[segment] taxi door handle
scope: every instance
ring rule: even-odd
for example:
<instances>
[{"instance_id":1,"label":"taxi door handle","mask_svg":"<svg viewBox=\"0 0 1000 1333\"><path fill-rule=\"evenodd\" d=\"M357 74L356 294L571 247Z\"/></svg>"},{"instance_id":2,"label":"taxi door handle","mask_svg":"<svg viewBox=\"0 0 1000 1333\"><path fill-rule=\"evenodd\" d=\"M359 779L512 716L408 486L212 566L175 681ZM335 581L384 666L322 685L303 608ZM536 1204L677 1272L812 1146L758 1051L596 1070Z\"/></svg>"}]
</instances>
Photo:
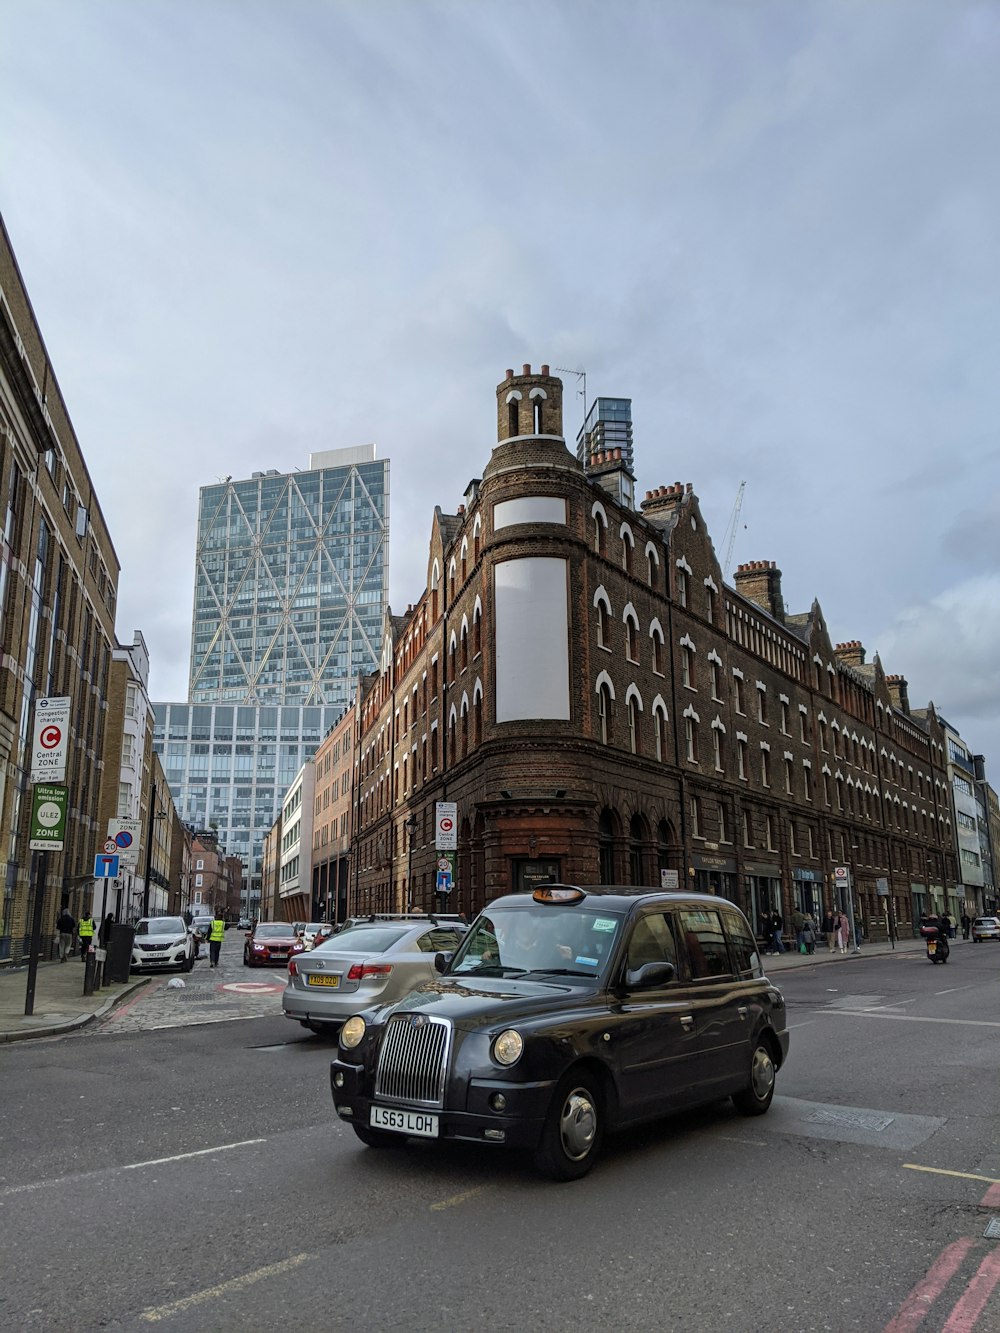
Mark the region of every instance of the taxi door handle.
<instances>
[{"instance_id":1,"label":"taxi door handle","mask_svg":"<svg viewBox=\"0 0 1000 1333\"><path fill-rule=\"evenodd\" d=\"M694 1020L692 1015L680 1016L680 1024L685 1031L690 1031L694 1026Z\"/></svg>"},{"instance_id":2,"label":"taxi door handle","mask_svg":"<svg viewBox=\"0 0 1000 1333\"><path fill-rule=\"evenodd\" d=\"M745 1019L747 1015L748 1011L747 1006L739 1006L737 1012L741 1019Z\"/></svg>"}]
</instances>

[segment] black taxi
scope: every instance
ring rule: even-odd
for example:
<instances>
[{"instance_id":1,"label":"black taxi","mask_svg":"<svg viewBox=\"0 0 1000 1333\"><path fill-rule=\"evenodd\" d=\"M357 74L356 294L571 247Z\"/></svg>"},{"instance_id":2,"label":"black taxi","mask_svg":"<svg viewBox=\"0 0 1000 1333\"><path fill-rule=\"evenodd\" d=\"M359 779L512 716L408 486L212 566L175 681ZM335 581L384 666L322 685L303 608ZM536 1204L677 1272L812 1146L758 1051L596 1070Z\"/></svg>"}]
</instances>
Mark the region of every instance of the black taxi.
<instances>
[{"instance_id":1,"label":"black taxi","mask_svg":"<svg viewBox=\"0 0 1000 1333\"><path fill-rule=\"evenodd\" d=\"M400 1000L350 1017L341 1029L339 1054L330 1067L334 1110L369 1147L399 1145L406 1136L510 1146L530 1150L540 1171L560 1181L580 1177L592 1167L605 1133L690 1106L730 1096L740 1113L766 1113L789 1045L783 996L764 974L752 930L738 907L719 897L628 888L547 884L532 893L501 897L480 914L454 955L436 957L438 976Z\"/></svg>"}]
</instances>

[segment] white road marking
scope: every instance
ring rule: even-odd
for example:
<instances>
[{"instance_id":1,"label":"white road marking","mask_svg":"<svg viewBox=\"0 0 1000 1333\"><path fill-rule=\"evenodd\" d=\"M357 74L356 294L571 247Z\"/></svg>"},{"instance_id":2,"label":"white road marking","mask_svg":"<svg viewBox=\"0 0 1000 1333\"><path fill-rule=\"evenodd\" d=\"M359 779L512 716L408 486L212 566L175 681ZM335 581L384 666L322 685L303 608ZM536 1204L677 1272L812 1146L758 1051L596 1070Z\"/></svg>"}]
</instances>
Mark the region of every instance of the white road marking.
<instances>
[{"instance_id":1,"label":"white road marking","mask_svg":"<svg viewBox=\"0 0 1000 1333\"><path fill-rule=\"evenodd\" d=\"M789 1025L787 1029L789 1031L804 1027L812 1024L816 1020L807 1020L803 1022Z\"/></svg>"},{"instance_id":2,"label":"white road marking","mask_svg":"<svg viewBox=\"0 0 1000 1333\"><path fill-rule=\"evenodd\" d=\"M437 1211L458 1205L492 1188L492 1185L482 1185L435 1203L429 1205L430 1210Z\"/></svg>"},{"instance_id":3,"label":"white road marking","mask_svg":"<svg viewBox=\"0 0 1000 1333\"><path fill-rule=\"evenodd\" d=\"M893 1021L908 1021L922 1023L969 1026L983 1026L993 1028L1000 1028L1000 1022L983 1020L953 1019L925 1017L867 1010L829 1009L815 1012L828 1016L857 1016L883 1019Z\"/></svg>"},{"instance_id":4,"label":"white road marking","mask_svg":"<svg viewBox=\"0 0 1000 1333\"><path fill-rule=\"evenodd\" d=\"M158 1159L119 1166L112 1166L98 1170L49 1179L21 1185L0 1188L0 1198L64 1184L74 1183L123 1170L129 1170L206 1155L242 1146L254 1145L266 1141L263 1137Z\"/></svg>"},{"instance_id":5,"label":"white road marking","mask_svg":"<svg viewBox=\"0 0 1000 1333\"><path fill-rule=\"evenodd\" d=\"M951 993L955 993L962 990L971 988L971 983L970 985L942 990L934 993L936 995L941 995Z\"/></svg>"},{"instance_id":6,"label":"white road marking","mask_svg":"<svg viewBox=\"0 0 1000 1333\"><path fill-rule=\"evenodd\" d=\"M267 1141L263 1138L255 1138L250 1140L240 1141L205 1149L193 1151L172 1156L125 1165L121 1169L125 1170L140 1169L145 1167L167 1163L229 1150L243 1146L251 1146Z\"/></svg>"},{"instance_id":7,"label":"white road marking","mask_svg":"<svg viewBox=\"0 0 1000 1333\"><path fill-rule=\"evenodd\" d=\"M222 1295L243 1289L259 1281L293 1269L316 1256L302 1253L201 1291L166 1305L149 1309L141 1313L140 1318L147 1322L156 1322Z\"/></svg>"}]
</instances>

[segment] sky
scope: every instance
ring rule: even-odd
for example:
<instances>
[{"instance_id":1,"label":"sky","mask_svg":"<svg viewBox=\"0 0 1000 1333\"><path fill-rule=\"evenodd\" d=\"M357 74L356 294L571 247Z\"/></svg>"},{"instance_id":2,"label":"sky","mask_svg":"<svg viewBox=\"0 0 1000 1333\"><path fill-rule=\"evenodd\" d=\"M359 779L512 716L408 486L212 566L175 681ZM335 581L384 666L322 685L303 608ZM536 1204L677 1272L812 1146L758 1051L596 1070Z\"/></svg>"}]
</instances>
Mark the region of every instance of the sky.
<instances>
[{"instance_id":1,"label":"sky","mask_svg":"<svg viewBox=\"0 0 1000 1333\"><path fill-rule=\"evenodd\" d=\"M434 505L453 514L495 444L495 385L524 362L585 370L587 394L632 398L638 494L673 481L691 482L722 560L741 482L745 484L732 561L775 560L792 613L819 601L835 642L856 639L909 682L912 707L934 701L1000 786L1000 162L1000 3L906 0L255 0L0 0L6 58L0 88L0 207L121 562L118 638L141 629L150 647L153 698L186 698L198 487L255 470L306 468L311 452L371 443L391 461L390 603L397 613L422 593ZM566 374L565 430L573 438L582 418L581 379Z\"/></svg>"}]
</instances>

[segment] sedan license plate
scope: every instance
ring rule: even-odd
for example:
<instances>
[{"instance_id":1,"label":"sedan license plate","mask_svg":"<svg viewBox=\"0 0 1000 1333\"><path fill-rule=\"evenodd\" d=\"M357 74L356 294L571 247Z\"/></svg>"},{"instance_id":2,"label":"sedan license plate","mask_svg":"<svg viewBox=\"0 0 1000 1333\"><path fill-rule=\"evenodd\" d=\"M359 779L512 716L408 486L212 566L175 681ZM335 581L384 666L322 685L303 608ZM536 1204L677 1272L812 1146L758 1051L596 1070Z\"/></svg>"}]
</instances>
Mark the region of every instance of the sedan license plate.
<instances>
[{"instance_id":1,"label":"sedan license plate","mask_svg":"<svg viewBox=\"0 0 1000 1333\"><path fill-rule=\"evenodd\" d=\"M307 977L308 984L312 986L322 986L334 988L339 987L340 978L339 975L319 975L309 974Z\"/></svg>"},{"instance_id":2,"label":"sedan license plate","mask_svg":"<svg viewBox=\"0 0 1000 1333\"><path fill-rule=\"evenodd\" d=\"M376 1106L371 1106L370 1127L393 1130L410 1136L439 1137L438 1116L420 1112L405 1111Z\"/></svg>"}]
</instances>

